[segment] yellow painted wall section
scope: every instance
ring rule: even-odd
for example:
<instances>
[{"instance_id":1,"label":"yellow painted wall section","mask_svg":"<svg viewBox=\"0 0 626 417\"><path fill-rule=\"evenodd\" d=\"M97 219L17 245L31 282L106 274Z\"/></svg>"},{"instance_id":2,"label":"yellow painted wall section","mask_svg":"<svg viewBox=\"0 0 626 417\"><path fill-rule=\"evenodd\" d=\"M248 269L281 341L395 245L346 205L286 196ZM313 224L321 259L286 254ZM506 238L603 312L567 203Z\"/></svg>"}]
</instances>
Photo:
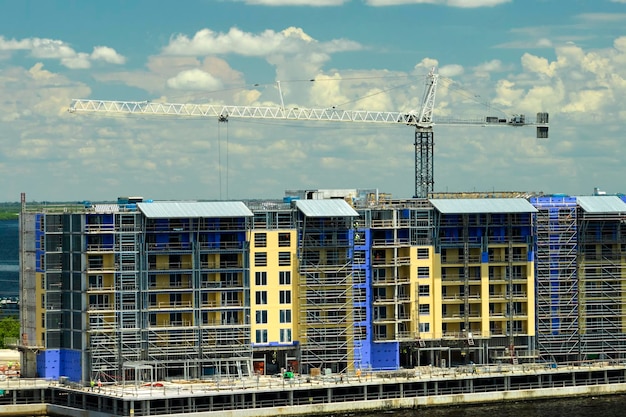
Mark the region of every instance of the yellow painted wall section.
<instances>
[{"instance_id":1,"label":"yellow painted wall section","mask_svg":"<svg viewBox=\"0 0 626 417\"><path fill-rule=\"evenodd\" d=\"M410 248L410 272L411 294L411 303L414 307L411 312L411 330L422 339L426 340L434 338L436 334L437 324L440 330L441 317L441 289L436 290L435 277L437 273L433 246L416 246ZM419 314L419 304L429 304L429 314ZM420 278L418 275L419 268L428 268L429 272L428 278ZM428 295L419 295L419 285L429 287ZM419 332L420 323L429 323L429 332ZM428 256L424 257L424 251L428 251Z\"/></svg>"},{"instance_id":2,"label":"yellow painted wall section","mask_svg":"<svg viewBox=\"0 0 626 417\"><path fill-rule=\"evenodd\" d=\"M526 330L529 336L536 336L535 321L536 316L535 303L535 273L534 275L535 268L534 261L530 261L527 268L528 272L527 287L527 307L528 311L527 330Z\"/></svg>"},{"instance_id":3,"label":"yellow painted wall section","mask_svg":"<svg viewBox=\"0 0 626 417\"><path fill-rule=\"evenodd\" d=\"M44 288L46 284L45 281L45 274L37 272L35 275L37 284L35 287L35 308L36 312L35 329L35 333L37 340L29 340L28 343L34 345L40 346L43 345L43 340L42 333L45 332L45 325L41 322L45 322L42 318L46 311L45 306L42 302L42 297L45 297L46 292Z\"/></svg>"},{"instance_id":4,"label":"yellow painted wall section","mask_svg":"<svg viewBox=\"0 0 626 417\"><path fill-rule=\"evenodd\" d=\"M256 229L251 233L250 246L250 288L251 310L251 337L253 343L257 343L256 336L256 330L267 330L267 343L274 342L288 344L297 339L295 324L297 323L297 294L295 290L297 281L296 230L262 230ZM266 266L259 265L255 262L256 254L266 252ZM281 323L281 310L288 310L291 317L291 323ZM257 323L257 317L262 318L263 315L256 313L266 311L267 323ZM258 297L260 301L266 301L266 304L257 304L257 295L260 293L264 294ZM286 339L290 330L291 340ZM281 328L284 338L281 342ZM286 312L283 317L287 316Z\"/></svg>"},{"instance_id":5,"label":"yellow painted wall section","mask_svg":"<svg viewBox=\"0 0 626 417\"><path fill-rule=\"evenodd\" d=\"M481 279L480 290L482 303L481 306L481 330L479 335L478 332L474 331L473 334L474 337L490 337L490 315L489 306L490 302L489 295L490 294L489 289L489 263L481 263L480 270Z\"/></svg>"}]
</instances>

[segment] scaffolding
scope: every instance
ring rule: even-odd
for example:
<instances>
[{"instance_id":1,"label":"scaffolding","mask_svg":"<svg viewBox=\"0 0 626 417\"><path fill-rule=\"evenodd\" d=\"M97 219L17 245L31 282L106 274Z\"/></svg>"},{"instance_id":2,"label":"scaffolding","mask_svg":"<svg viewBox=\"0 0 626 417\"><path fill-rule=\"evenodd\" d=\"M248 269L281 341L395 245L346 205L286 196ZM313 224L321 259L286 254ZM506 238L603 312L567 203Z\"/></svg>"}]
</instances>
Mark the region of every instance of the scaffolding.
<instances>
[{"instance_id":1,"label":"scaffolding","mask_svg":"<svg viewBox=\"0 0 626 417\"><path fill-rule=\"evenodd\" d=\"M536 356L532 334L534 316L532 312L533 271L529 264L532 238L532 206L524 207L520 200L501 201L500 206L488 206L479 201L474 206L472 200L459 203L442 200L433 202L437 210L435 234L436 238L435 251L439 252L441 261L442 327L442 344L450 348L452 361L466 363L471 360L477 363L486 363L490 360L503 360L505 353L507 361L517 362L517 357L508 352L522 351L526 360L533 360Z\"/></svg>"},{"instance_id":2,"label":"scaffolding","mask_svg":"<svg viewBox=\"0 0 626 417\"><path fill-rule=\"evenodd\" d=\"M359 291L355 291L352 265L353 247L353 217L336 216L310 217L300 213L297 223L298 232L299 284L299 338L301 345L301 372L308 373L311 368L330 369L334 372L354 371L355 306L365 301L365 295Z\"/></svg>"},{"instance_id":3,"label":"scaffolding","mask_svg":"<svg viewBox=\"0 0 626 417\"><path fill-rule=\"evenodd\" d=\"M578 265L579 287L579 298L580 336L578 360L603 359L622 360L626 358L626 276L626 215L622 207L612 210L597 207L593 200L609 200L614 199L620 204L616 197L579 197L578 221L579 225L579 260Z\"/></svg>"},{"instance_id":4,"label":"scaffolding","mask_svg":"<svg viewBox=\"0 0 626 417\"><path fill-rule=\"evenodd\" d=\"M536 324L537 342L540 354L548 360L560 362L578 360L581 347L580 338L579 282L577 261L578 251L578 212L576 206L576 198L553 196L533 198L529 201L537 208L535 225L536 243L535 269L536 273Z\"/></svg>"},{"instance_id":5,"label":"scaffolding","mask_svg":"<svg viewBox=\"0 0 626 417\"><path fill-rule=\"evenodd\" d=\"M373 342L391 342L412 341L418 338L411 326L411 318L413 298L411 292L411 250L410 217L401 209L391 207L387 209L373 209L371 215L371 247L373 320Z\"/></svg>"}]
</instances>

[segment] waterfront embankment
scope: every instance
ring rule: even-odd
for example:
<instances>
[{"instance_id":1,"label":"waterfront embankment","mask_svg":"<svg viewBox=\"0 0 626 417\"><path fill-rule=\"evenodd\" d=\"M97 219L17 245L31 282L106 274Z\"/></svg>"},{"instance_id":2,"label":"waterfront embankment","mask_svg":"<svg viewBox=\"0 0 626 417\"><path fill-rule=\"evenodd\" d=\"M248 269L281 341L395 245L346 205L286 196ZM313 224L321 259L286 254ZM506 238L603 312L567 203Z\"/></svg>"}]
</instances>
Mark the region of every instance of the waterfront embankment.
<instances>
[{"instance_id":1,"label":"waterfront embankment","mask_svg":"<svg viewBox=\"0 0 626 417\"><path fill-rule=\"evenodd\" d=\"M626 366L619 364L598 363L557 368L535 365L490 366L440 369L427 367L399 372L370 372L359 376L333 375L312 379L305 377L286 380L272 377L237 378L205 381L178 381L106 385L100 391L55 381L39 381L37 386L28 386L28 380L5 382L14 386L4 386L9 393L3 396L0 403L12 408L1 406L0 416L17 415L37 415L20 405L46 404L45 411L50 415L102 417L107 416L176 416L184 415L193 417L228 416L256 417L313 415L429 408L469 404L483 404L514 401L528 401L551 398L565 398L626 393Z\"/></svg>"}]
</instances>

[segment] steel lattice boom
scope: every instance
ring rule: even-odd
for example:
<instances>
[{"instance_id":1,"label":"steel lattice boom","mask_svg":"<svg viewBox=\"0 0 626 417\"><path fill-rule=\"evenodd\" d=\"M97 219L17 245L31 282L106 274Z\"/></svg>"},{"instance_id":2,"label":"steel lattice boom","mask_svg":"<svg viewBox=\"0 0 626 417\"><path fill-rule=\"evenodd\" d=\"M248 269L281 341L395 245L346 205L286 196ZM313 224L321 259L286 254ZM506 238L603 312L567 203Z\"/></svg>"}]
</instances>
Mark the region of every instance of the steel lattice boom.
<instances>
[{"instance_id":1,"label":"steel lattice boom","mask_svg":"<svg viewBox=\"0 0 626 417\"><path fill-rule=\"evenodd\" d=\"M167 103L144 101L115 101L80 99L73 99L68 110L72 113L93 113L143 115L193 117L207 117L225 121L231 118L241 118L312 121L393 124L403 124L415 127L415 197L426 198L434 191L434 141L433 126L438 125L479 126L537 126L537 138L548 138L548 113L537 113L537 122L528 123L523 115L518 115L511 118L483 117L467 119L455 118L433 119L438 75L433 68L427 79L422 105L418 112L390 112L355 110L341 110L333 107L321 109L224 105L202 104Z\"/></svg>"}]
</instances>

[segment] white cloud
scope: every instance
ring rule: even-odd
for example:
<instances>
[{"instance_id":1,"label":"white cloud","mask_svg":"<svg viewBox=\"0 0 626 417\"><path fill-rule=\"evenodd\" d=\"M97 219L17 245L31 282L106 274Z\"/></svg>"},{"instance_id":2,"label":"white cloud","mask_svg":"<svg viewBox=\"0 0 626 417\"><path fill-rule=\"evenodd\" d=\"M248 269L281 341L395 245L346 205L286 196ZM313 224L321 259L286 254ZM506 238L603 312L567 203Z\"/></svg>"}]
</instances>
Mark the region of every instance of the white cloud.
<instances>
[{"instance_id":1,"label":"white cloud","mask_svg":"<svg viewBox=\"0 0 626 417\"><path fill-rule=\"evenodd\" d=\"M577 17L582 20L590 22L600 23L617 22L626 21L626 13L585 13L577 15ZM626 0L621 1L626 3Z\"/></svg>"},{"instance_id":2,"label":"white cloud","mask_svg":"<svg viewBox=\"0 0 626 417\"><path fill-rule=\"evenodd\" d=\"M167 56L190 56L195 57L234 54L238 55L260 57L265 59L275 70L277 80L312 79L322 72L323 65L330 60L331 54L363 49L359 43L344 39L334 39L324 42L319 41L311 37L300 28L291 27L279 32L267 30L257 34L243 31L234 27L225 33L218 33L208 29L200 30L192 37L180 34L172 38L167 46L163 48L162 55ZM293 102L301 102L308 96L308 87L292 83L283 85L282 93ZM214 73L212 69L206 72Z\"/></svg>"},{"instance_id":3,"label":"white cloud","mask_svg":"<svg viewBox=\"0 0 626 417\"><path fill-rule=\"evenodd\" d=\"M64 66L71 69L83 69L90 68L93 60L101 60L109 63L118 64L122 64L126 61L124 57L111 48L102 46L96 47L91 55L83 52L77 52L69 45L63 41L45 38L6 39L0 35L0 51L29 51L31 56L37 59L56 59Z\"/></svg>"},{"instance_id":4,"label":"white cloud","mask_svg":"<svg viewBox=\"0 0 626 417\"><path fill-rule=\"evenodd\" d=\"M93 60L101 60L105 62L119 65L124 64L126 60L125 57L119 54L112 48L104 46L98 46L93 48L94 49L90 57Z\"/></svg>"},{"instance_id":5,"label":"white cloud","mask_svg":"<svg viewBox=\"0 0 626 417\"><path fill-rule=\"evenodd\" d=\"M510 49L544 49L553 47L553 43L550 39L546 38L540 38L536 39L527 39L516 41L506 42L495 45L495 48Z\"/></svg>"},{"instance_id":6,"label":"white cloud","mask_svg":"<svg viewBox=\"0 0 626 417\"><path fill-rule=\"evenodd\" d=\"M280 32L276 32L272 30L266 30L258 34L249 33L234 27L227 33L217 33L209 29L200 30L191 39L182 33L173 37L170 42L163 50L163 55L196 56L203 56L215 54L228 54L232 53L247 56L266 56L272 54L279 54L283 55L300 53L305 48L319 51L338 52L362 49L357 42L340 39L325 43L320 43L309 36L300 28L290 27Z\"/></svg>"},{"instance_id":7,"label":"white cloud","mask_svg":"<svg viewBox=\"0 0 626 417\"><path fill-rule=\"evenodd\" d=\"M174 89L187 90L207 90L207 91L220 89L223 86L220 80L217 79L210 74L199 69L192 69L190 70L182 71L174 77L167 80L167 86Z\"/></svg>"},{"instance_id":8,"label":"white cloud","mask_svg":"<svg viewBox=\"0 0 626 417\"><path fill-rule=\"evenodd\" d=\"M366 0L366 3L371 6L390 6L416 4L429 4L446 6L464 8L492 7L511 2L513 0Z\"/></svg>"},{"instance_id":9,"label":"white cloud","mask_svg":"<svg viewBox=\"0 0 626 417\"><path fill-rule=\"evenodd\" d=\"M456 64L451 64L449 65L445 65L439 68L439 73L441 76L448 77L457 77L463 74L464 70L463 66Z\"/></svg>"}]
</instances>

